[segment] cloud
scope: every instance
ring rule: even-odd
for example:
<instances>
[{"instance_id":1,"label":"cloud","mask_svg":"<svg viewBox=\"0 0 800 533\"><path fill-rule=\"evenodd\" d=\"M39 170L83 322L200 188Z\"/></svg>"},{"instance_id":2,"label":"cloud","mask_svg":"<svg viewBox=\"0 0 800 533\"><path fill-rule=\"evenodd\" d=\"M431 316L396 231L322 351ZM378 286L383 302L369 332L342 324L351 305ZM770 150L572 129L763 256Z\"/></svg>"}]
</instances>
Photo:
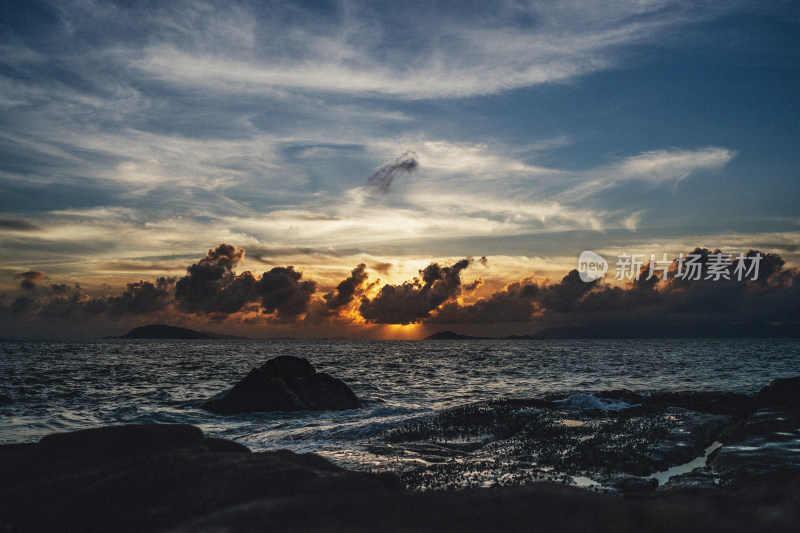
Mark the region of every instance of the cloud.
<instances>
[{"instance_id":1,"label":"cloud","mask_svg":"<svg viewBox=\"0 0 800 533\"><path fill-rule=\"evenodd\" d=\"M394 162L386 164L369 177L367 183L368 187L375 189L383 193L388 193L396 176L401 172L410 173L418 169L419 164L413 151L406 151L394 160Z\"/></svg>"},{"instance_id":2,"label":"cloud","mask_svg":"<svg viewBox=\"0 0 800 533\"><path fill-rule=\"evenodd\" d=\"M612 165L578 173L569 189L556 196L557 199L577 201L630 182L639 182L654 186L666 183L677 184L694 173L702 171L719 170L736 156L736 152L723 147L706 147L693 150L660 150L650 151L626 158ZM635 227L638 222L635 213L626 221L626 225Z\"/></svg>"},{"instance_id":3,"label":"cloud","mask_svg":"<svg viewBox=\"0 0 800 533\"><path fill-rule=\"evenodd\" d=\"M653 183L658 183L666 181L681 181L697 170L718 169L725 165L735 156L736 152L720 147L708 147L697 150L661 150L645 152L636 156L627 158L613 168L619 171L620 179L639 179Z\"/></svg>"},{"instance_id":4,"label":"cloud","mask_svg":"<svg viewBox=\"0 0 800 533\"><path fill-rule=\"evenodd\" d=\"M275 313L277 322L291 322L303 313L307 311L311 297L316 292L316 281L301 281L303 274L297 271L291 266L288 267L276 267L264 273L255 284L255 294L261 297L261 305L264 313Z\"/></svg>"},{"instance_id":5,"label":"cloud","mask_svg":"<svg viewBox=\"0 0 800 533\"><path fill-rule=\"evenodd\" d=\"M248 271L238 273L234 270L245 258L245 249L225 243L209 250L203 258L189 266L181 279L162 277L131 282L118 294L89 296L78 283L47 284L45 272L29 271L15 275L21 282L16 294L0 295L0 311L8 325L24 323L46 325L128 320L166 320L186 324L198 319L257 325L364 328L377 324L473 325L490 327L500 324L514 324L530 331L553 325L580 327L598 333L613 331L636 335L656 335L675 324L688 324L693 332L724 327L771 323L800 324L800 269L788 266L781 255L751 250L744 253L745 260L761 256L757 280L752 272L743 280L709 280L708 260L722 251L698 247L683 256L699 255L704 266L698 280L677 277L678 262L671 262L666 277L658 271L648 280L649 264L642 265L640 279L621 284L611 283L609 278L585 284L574 269L556 281L530 277L510 283L486 296L484 291L498 285L491 279L488 284L481 278L462 284L462 273L476 262L469 256L450 265L431 262L409 281L386 284L370 283L365 263L360 263L328 293L317 293L317 281L304 279L304 273L291 266L273 268L257 276ZM730 253L731 268L739 255ZM461 298L475 299L466 304Z\"/></svg>"},{"instance_id":6,"label":"cloud","mask_svg":"<svg viewBox=\"0 0 800 533\"><path fill-rule=\"evenodd\" d=\"M28 271L22 273L16 274L14 278L20 279L20 287L26 290L35 290L46 277L46 273L39 271Z\"/></svg>"},{"instance_id":7,"label":"cloud","mask_svg":"<svg viewBox=\"0 0 800 533\"><path fill-rule=\"evenodd\" d=\"M490 94L517 88L563 81L624 64L624 49L635 44L659 43L665 32L719 15L714 10L667 2L618 2L598 8L570 2L563 5L544 2L461 6L457 11L431 5L397 11L356 2L323 16L302 7L270 6L267 15L252 5L206 17L185 16L186 5L156 14L165 20L132 64L140 75L167 84L221 94L287 93L340 93L408 99L454 98ZM182 31L163 31L171 25ZM211 24L218 17L226 23Z\"/></svg>"},{"instance_id":8,"label":"cloud","mask_svg":"<svg viewBox=\"0 0 800 533\"><path fill-rule=\"evenodd\" d=\"M499 180L505 180L515 177L520 178L553 177L559 170L530 163L522 158L520 153L500 144L494 143L489 144L481 142L456 142L440 138L428 138L421 135L385 139L374 139L366 145L371 151L382 157L386 157L394 153L398 144L414 147L414 156L425 169L440 175L460 176L478 184L487 178L495 178Z\"/></svg>"},{"instance_id":9,"label":"cloud","mask_svg":"<svg viewBox=\"0 0 800 533\"><path fill-rule=\"evenodd\" d=\"M37 313L38 318L51 319L65 319L73 317L77 315L76 321L81 322L92 316L102 313L106 308L106 302L101 299L92 299L77 290L67 294L52 297L45 301Z\"/></svg>"},{"instance_id":10,"label":"cloud","mask_svg":"<svg viewBox=\"0 0 800 533\"><path fill-rule=\"evenodd\" d=\"M463 285L463 289L466 291L473 291L475 290L482 285L483 285L483 280L480 278L476 278L473 282Z\"/></svg>"},{"instance_id":11,"label":"cloud","mask_svg":"<svg viewBox=\"0 0 800 533\"><path fill-rule=\"evenodd\" d=\"M0 219L0 231L14 231L27 232L39 230L38 226L27 221L21 220L4 219Z\"/></svg>"},{"instance_id":12,"label":"cloud","mask_svg":"<svg viewBox=\"0 0 800 533\"><path fill-rule=\"evenodd\" d=\"M541 288L529 278L518 282L511 283L501 291L497 291L488 298L481 298L469 305L463 305L457 302L449 302L444 304L433 317L426 321L426 323L437 324L493 324L511 322L525 323L531 321L540 306L533 300Z\"/></svg>"},{"instance_id":13,"label":"cloud","mask_svg":"<svg viewBox=\"0 0 800 533\"><path fill-rule=\"evenodd\" d=\"M25 272L21 286L25 292L22 296L18 296L5 310L25 321L32 320L69 319L75 322L85 321L89 316L93 316L104 311L106 307L106 302L104 298L92 298L85 294L78 283L71 285L65 283L45 285L40 283L48 278L44 272Z\"/></svg>"},{"instance_id":14,"label":"cloud","mask_svg":"<svg viewBox=\"0 0 800 533\"><path fill-rule=\"evenodd\" d=\"M709 15L679 6L665 14L659 5L622 2L579 28L569 7L557 8L543 4L515 7L508 5L462 16L433 8L428 14L378 14L369 8L333 10L342 17L320 19L311 9L275 7L269 14L250 2L224 9L212 2L201 7L186 1L136 14L116 5L86 10L70 4L55 11L54 35L83 35L65 41L70 50L54 52L44 37L19 39L16 53L6 56L12 70L27 73L10 80L8 95L21 102L9 110L9 121L25 126L0 133L0 147L10 154L26 154L25 160L6 164L2 176L28 197L41 193L32 186L54 185L75 197L49 198L49 203L95 204L91 209L54 209L34 222L42 228L29 243L43 249L52 241L94 247L99 264L135 254L155 256L170 252L186 253L206 244L208 236L248 246L265 245L345 249L373 253L382 242L399 249L414 238L416 254L435 252L438 242L420 248L434 239L471 238L581 229L603 230L636 226L629 213L607 212L602 205L582 203L571 197L553 198L551 187L589 179L587 173L546 167L521 148L508 148L498 138L470 144L424 133L429 126L422 123L416 133L387 136L384 118L353 125L349 119L356 111L384 116L402 104L403 113L413 109L391 97L384 101L319 96L318 90L263 90L237 82L239 64L275 71L314 71L315 61L332 66L313 75L364 69L364 76L387 72L419 86L417 58L434 57L427 76L440 72L441 63L486 84L486 70L503 67L515 73L535 55L579 55L584 45L613 55L614 43ZM397 145L413 148L416 163L425 168L425 186L397 188L385 209L372 209L369 203L340 197L341 188L362 188L359 177L397 155ZM167 77L199 64L198 80L163 84L138 70L151 59L169 63ZM668 151L659 159L653 151L648 164L680 175L680 158ZM376 173L376 190L388 190L394 178L409 170L388 164L386 174ZM379 35L406 32L413 38L387 51ZM304 156L316 146L332 151L327 157L310 162ZM206 84L224 77L231 68L235 73L220 93ZM642 153L638 162L631 160L621 173L637 173L647 165ZM189 64L156 55L171 49L187 57ZM56 76L47 66L58 62L71 76ZM458 80L444 76L445 96L458 85ZM69 263L75 257L50 251L50 258ZM199 94L213 105L194 106ZM27 268L49 268L42 263L25 262ZM202 72L219 59L218 72ZM430 25L431 20L452 22L451 26ZM313 221L300 213L316 213L321 219ZM91 222L67 213L81 211ZM566 33L574 24L578 30L573 38ZM125 203L127 215L113 205ZM479 55L465 53L473 44ZM406 182L420 179L408 173Z\"/></svg>"},{"instance_id":15,"label":"cloud","mask_svg":"<svg viewBox=\"0 0 800 533\"><path fill-rule=\"evenodd\" d=\"M107 276L108 261L155 257L154 266L173 253L182 258L207 245L208 236L248 247L328 249L333 253L413 256L463 254L453 242L480 239L587 229L637 228L636 217L570 196L552 196L585 181L589 195L631 182L673 183L698 170L721 168L728 148L691 148L618 153L631 157L600 167L580 156L563 166L557 150L568 140L583 142L568 122L553 129L538 121L518 136L491 118L513 113L525 92L455 103L451 100L546 84L541 90L560 100L578 86L558 87L553 82L571 82L588 73L623 67L638 57L653 57L641 45L670 46L664 40L733 9L679 2L552 3L538 2L471 3L452 9L440 6L381 6L349 1L328 6L176 1L140 9L119 3L53 1L14 7L20 11L0 52L0 99L7 128L0 132L0 174L8 218L0 223L0 255L23 239L29 251L15 268L46 270L54 275ZM424 174L388 164L376 177L374 190L393 189L390 201L380 209L347 196L349 189L363 189L364 177L398 154L398 146L411 148ZM217 307L233 308L245 297L231 293L228 304ZM145 275L131 266L129 280ZM87 253L96 254L91 265L80 259ZM247 278L237 283L247 293ZM275 265L290 264L274 256ZM29 207L14 207L17 198Z\"/></svg>"},{"instance_id":16,"label":"cloud","mask_svg":"<svg viewBox=\"0 0 800 533\"><path fill-rule=\"evenodd\" d=\"M577 270L572 270L558 283L543 287L538 290L536 296L537 301L541 303L546 310L557 313L562 312L567 312L576 310L581 300L593 287L594 283L587 283L582 281Z\"/></svg>"},{"instance_id":17,"label":"cloud","mask_svg":"<svg viewBox=\"0 0 800 533\"><path fill-rule=\"evenodd\" d=\"M447 300L459 294L461 289L460 273L474 261L470 258L465 258L450 266L441 266L437 263L432 263L419 272L421 277L399 285L384 285L373 299L363 297L359 310L362 316L369 321L381 324L407 324L419 322L430 316L430 313Z\"/></svg>"},{"instance_id":18,"label":"cloud","mask_svg":"<svg viewBox=\"0 0 800 533\"><path fill-rule=\"evenodd\" d=\"M530 278L509 284L501 291L497 291L488 298L481 298L472 304L464 305L454 301L444 305L428 323L481 323L530 322L536 314L553 313L563 313L575 311L584 296L595 288L593 283L586 283L580 280L577 270L573 270L563 277L560 282L552 284L538 284Z\"/></svg>"},{"instance_id":19,"label":"cloud","mask_svg":"<svg viewBox=\"0 0 800 533\"><path fill-rule=\"evenodd\" d=\"M392 263L384 262L380 262L372 265L370 268L375 271L386 275L390 272L393 266Z\"/></svg>"},{"instance_id":20,"label":"cloud","mask_svg":"<svg viewBox=\"0 0 800 533\"><path fill-rule=\"evenodd\" d=\"M8 309L11 313L17 315L27 313L35 310L40 307L38 301L28 296L19 296L13 300Z\"/></svg>"},{"instance_id":21,"label":"cloud","mask_svg":"<svg viewBox=\"0 0 800 533\"><path fill-rule=\"evenodd\" d=\"M84 293L79 284L69 285L64 283L44 285L47 276L44 272L30 271L15 275L20 281L20 288L26 292L4 307L4 312L34 320L38 318L70 319L79 322L101 315L115 321L130 315L143 316L167 313L177 319L191 315L204 315L220 320L240 312L258 312L269 316L267 320L277 322L293 322L308 310L310 301L316 290L316 281L302 280L303 274L292 267L276 267L258 277L247 271L237 274L234 269L245 257L245 249L224 243L209 250L206 256L187 268L186 275L178 279L163 276L151 281L130 282L120 294L92 298ZM343 293L335 298L345 298Z\"/></svg>"},{"instance_id":22,"label":"cloud","mask_svg":"<svg viewBox=\"0 0 800 533\"><path fill-rule=\"evenodd\" d=\"M223 243L215 249L210 249L205 257L187 269L187 275L178 280L175 285L175 299L180 310L192 313L217 313L228 314L238 312L254 298L252 293L255 280L248 271L237 277L232 269L244 256L245 250Z\"/></svg>"},{"instance_id":23,"label":"cloud","mask_svg":"<svg viewBox=\"0 0 800 533\"><path fill-rule=\"evenodd\" d=\"M580 280L577 270L572 270L557 283L536 282L530 278L512 283L487 298L481 298L470 304L462 304L456 301L447 302L424 322L431 324L485 324L511 322L538 324L581 324L595 328L602 324L620 331L642 335L654 334L670 324L690 323L693 331L701 331L704 323L708 325L710 334L719 325L778 323L785 322L800 324L800 269L786 267L784 260L777 254L749 250L743 257L753 258L761 254L758 279L708 279L709 271L705 265L701 270L699 280L676 278L677 262L673 262L665 279L658 271L648 280L649 264L642 265L642 277L621 287L602 281L587 283ZM710 254L723 254L720 250L697 248L688 253L700 256L700 263L706 265ZM728 254L732 272L739 254Z\"/></svg>"},{"instance_id":24,"label":"cloud","mask_svg":"<svg viewBox=\"0 0 800 533\"><path fill-rule=\"evenodd\" d=\"M149 314L165 310L171 304L171 293L176 279L161 277L154 282L143 281L128 283L125 291L121 295L107 298L107 311L110 316L117 318L129 313L136 314ZM95 303L91 308L95 312L99 312L99 304Z\"/></svg>"},{"instance_id":25,"label":"cloud","mask_svg":"<svg viewBox=\"0 0 800 533\"><path fill-rule=\"evenodd\" d=\"M276 267L256 278L249 270L237 275L233 269L244 257L246 250L224 243L214 249L210 249L205 257L187 269L187 275L175 282L175 299L179 310L190 313L223 316L241 312L251 304L260 303L262 314L275 314L275 319L280 322L292 321L307 310L311 296L316 290L316 283L312 281L301 281L303 274L292 267Z\"/></svg>"},{"instance_id":26,"label":"cloud","mask_svg":"<svg viewBox=\"0 0 800 533\"><path fill-rule=\"evenodd\" d=\"M235 265L243 260L245 254L245 250L228 244L222 243L215 249L209 249L209 250L205 258L201 259L200 263L219 265L228 270L231 270Z\"/></svg>"},{"instance_id":27,"label":"cloud","mask_svg":"<svg viewBox=\"0 0 800 533\"><path fill-rule=\"evenodd\" d=\"M352 270L350 276L337 285L335 290L324 295L325 304L325 308L330 311L336 310L346 306L352 302L354 298L358 296L363 292L368 275L366 271L366 265L362 263Z\"/></svg>"}]
</instances>

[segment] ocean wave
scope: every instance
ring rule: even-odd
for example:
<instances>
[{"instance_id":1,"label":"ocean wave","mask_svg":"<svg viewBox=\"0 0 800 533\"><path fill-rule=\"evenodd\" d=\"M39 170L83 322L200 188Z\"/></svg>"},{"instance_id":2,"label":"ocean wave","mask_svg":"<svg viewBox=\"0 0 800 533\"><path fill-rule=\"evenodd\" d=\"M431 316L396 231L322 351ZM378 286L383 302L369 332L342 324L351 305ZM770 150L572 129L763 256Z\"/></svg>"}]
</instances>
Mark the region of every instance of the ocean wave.
<instances>
[{"instance_id":1,"label":"ocean wave","mask_svg":"<svg viewBox=\"0 0 800 533\"><path fill-rule=\"evenodd\" d=\"M629 404L621 400L603 398L599 398L589 394L580 393L574 394L562 400L557 400L553 402L566 409L575 410L587 410L598 409L606 411L614 411L637 406L637 404Z\"/></svg>"}]
</instances>

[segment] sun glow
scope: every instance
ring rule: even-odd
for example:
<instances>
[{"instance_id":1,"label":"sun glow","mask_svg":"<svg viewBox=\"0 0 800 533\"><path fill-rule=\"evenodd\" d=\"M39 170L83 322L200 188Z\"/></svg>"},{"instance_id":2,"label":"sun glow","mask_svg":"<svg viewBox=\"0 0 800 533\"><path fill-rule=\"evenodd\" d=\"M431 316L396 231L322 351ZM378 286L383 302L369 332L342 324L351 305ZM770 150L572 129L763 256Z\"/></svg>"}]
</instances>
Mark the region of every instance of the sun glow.
<instances>
[{"instance_id":1,"label":"sun glow","mask_svg":"<svg viewBox=\"0 0 800 533\"><path fill-rule=\"evenodd\" d=\"M421 324L414 323L412 324L392 324L384 326L382 333L382 338L386 340L417 340L423 337L424 329Z\"/></svg>"}]
</instances>

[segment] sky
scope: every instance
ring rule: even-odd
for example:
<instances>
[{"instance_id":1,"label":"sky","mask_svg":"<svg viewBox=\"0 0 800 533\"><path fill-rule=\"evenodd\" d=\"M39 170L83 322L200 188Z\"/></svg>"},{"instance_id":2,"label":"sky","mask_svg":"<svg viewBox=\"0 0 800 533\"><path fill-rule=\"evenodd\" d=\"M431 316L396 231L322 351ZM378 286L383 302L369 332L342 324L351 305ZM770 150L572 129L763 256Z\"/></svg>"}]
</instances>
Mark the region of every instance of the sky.
<instances>
[{"instance_id":1,"label":"sky","mask_svg":"<svg viewBox=\"0 0 800 533\"><path fill-rule=\"evenodd\" d=\"M0 9L0 336L46 337L116 335L138 325L156 322L257 337L419 338L444 329L484 335L529 334L559 325L640 319L710 318L729 322L798 322L800 243L800 6L792 1L416 2L81 2L5 1ZM614 268L620 254L676 258L682 253L764 254L761 279L687 285L664 279L649 285L610 276L590 284L576 279L579 254L596 251Z\"/></svg>"}]
</instances>

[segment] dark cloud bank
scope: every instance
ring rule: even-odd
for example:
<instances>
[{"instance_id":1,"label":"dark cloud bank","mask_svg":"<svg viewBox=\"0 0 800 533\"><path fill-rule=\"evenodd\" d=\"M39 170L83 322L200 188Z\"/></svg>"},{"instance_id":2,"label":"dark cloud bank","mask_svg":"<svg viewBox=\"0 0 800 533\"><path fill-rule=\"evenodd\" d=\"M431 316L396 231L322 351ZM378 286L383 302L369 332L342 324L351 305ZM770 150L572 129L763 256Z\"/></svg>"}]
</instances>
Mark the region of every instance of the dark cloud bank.
<instances>
[{"instance_id":1,"label":"dark cloud bank","mask_svg":"<svg viewBox=\"0 0 800 533\"><path fill-rule=\"evenodd\" d=\"M360 264L331 291L318 295L317 284L292 266L276 267L259 275L246 271L237 274L236 267L244 258L245 250L229 244L221 244L189 267L184 277L130 282L121 294L93 297L86 295L78 284L53 284L44 272L32 271L18 273L19 295L2 295L0 311L4 323L61 321L84 322L99 318L117 321L124 317L173 319L184 320L194 317L223 321L233 316L246 317L249 322L291 325L314 324L425 324L432 328L470 330L477 326L515 326L522 333L533 333L549 327L540 335L558 337L756 336L774 334L800 336L800 274L796 268L788 268L780 256L763 252L758 279L706 281L707 269L697 281L675 278L677 263L672 263L669 272L647 279L648 265L642 266L642 277L621 287L603 281L583 282L575 269L555 283L526 278L466 305L458 297L481 286L481 278L462 283L462 275L476 263L487 265L486 257L476 261L468 257L449 265L431 263L410 281L379 286L379 280L369 273L366 264ZM692 252L705 259L713 252L698 248ZM759 252L749 251L748 258Z\"/></svg>"},{"instance_id":2,"label":"dark cloud bank","mask_svg":"<svg viewBox=\"0 0 800 533\"><path fill-rule=\"evenodd\" d=\"M756 280L722 279L715 281L706 278L708 271L704 266L699 280L688 280L676 277L677 263L673 262L668 272L648 279L649 265L642 267L640 279L632 281L623 288L600 281L588 283L581 281L577 270L571 271L556 284L539 284L530 279L522 280L470 305L461 305L456 302L445 303L427 323L450 324L470 324L539 322L558 325L541 332L541 336L564 337L639 337L757 336L773 334L800 336L800 274L797 269L787 268L779 255L761 253L760 272ZM711 251L697 248L692 253L700 256L704 265ZM759 252L750 250L745 257L753 257Z\"/></svg>"},{"instance_id":3,"label":"dark cloud bank","mask_svg":"<svg viewBox=\"0 0 800 533\"><path fill-rule=\"evenodd\" d=\"M472 263L472 258L466 258L448 267L433 263L419 272L421 277L399 285L384 285L376 297L371 300L363 295L359 309L362 316L371 322L386 324L409 324L419 322L430 317L432 312L449 299L459 295L461 288L460 273Z\"/></svg>"}]
</instances>

